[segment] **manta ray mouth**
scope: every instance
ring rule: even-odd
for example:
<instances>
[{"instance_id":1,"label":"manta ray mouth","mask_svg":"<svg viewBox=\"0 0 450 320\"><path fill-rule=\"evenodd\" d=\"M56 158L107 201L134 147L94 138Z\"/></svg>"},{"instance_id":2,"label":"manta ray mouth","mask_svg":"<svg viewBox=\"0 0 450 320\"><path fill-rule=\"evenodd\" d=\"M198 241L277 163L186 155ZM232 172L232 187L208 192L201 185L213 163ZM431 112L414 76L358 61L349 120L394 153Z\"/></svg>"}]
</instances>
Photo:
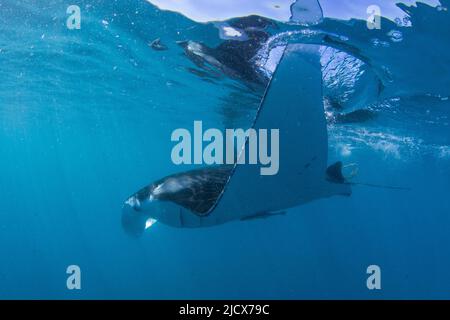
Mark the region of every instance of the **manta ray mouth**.
<instances>
[{"instance_id":1,"label":"manta ray mouth","mask_svg":"<svg viewBox=\"0 0 450 320\"><path fill-rule=\"evenodd\" d=\"M128 200L124 205L122 209L122 218L121 220L123 228L127 234L133 237L139 237L143 234L145 230L152 226L156 221L156 220L148 217L141 211L135 205Z\"/></svg>"}]
</instances>

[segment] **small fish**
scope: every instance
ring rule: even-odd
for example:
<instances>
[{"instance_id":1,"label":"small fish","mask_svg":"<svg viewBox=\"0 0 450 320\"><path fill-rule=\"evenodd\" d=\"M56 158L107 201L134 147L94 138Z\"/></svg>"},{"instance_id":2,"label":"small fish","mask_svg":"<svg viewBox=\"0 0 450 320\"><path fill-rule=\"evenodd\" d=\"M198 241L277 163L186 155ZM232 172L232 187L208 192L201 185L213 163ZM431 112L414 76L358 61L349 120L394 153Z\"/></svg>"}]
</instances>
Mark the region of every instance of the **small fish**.
<instances>
[{"instance_id":1,"label":"small fish","mask_svg":"<svg viewBox=\"0 0 450 320\"><path fill-rule=\"evenodd\" d=\"M278 212L263 212L253 215L241 218L241 221L244 221L258 219L265 219L274 216L281 215L285 215L286 213L286 211L280 211Z\"/></svg>"},{"instance_id":2,"label":"small fish","mask_svg":"<svg viewBox=\"0 0 450 320\"><path fill-rule=\"evenodd\" d=\"M162 43L160 38L158 38L149 43L149 46L153 49L157 51L163 51L168 49L168 47Z\"/></svg>"}]
</instances>

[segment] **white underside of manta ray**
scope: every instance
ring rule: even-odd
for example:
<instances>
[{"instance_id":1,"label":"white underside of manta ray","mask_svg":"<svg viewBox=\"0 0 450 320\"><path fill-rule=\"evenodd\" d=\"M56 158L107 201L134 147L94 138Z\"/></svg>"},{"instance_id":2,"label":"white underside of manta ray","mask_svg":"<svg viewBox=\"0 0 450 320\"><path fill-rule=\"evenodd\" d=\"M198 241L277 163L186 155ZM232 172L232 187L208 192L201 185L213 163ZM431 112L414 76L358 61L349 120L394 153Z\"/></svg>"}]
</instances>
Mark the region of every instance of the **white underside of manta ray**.
<instances>
[{"instance_id":1,"label":"white underside of manta ray","mask_svg":"<svg viewBox=\"0 0 450 320\"><path fill-rule=\"evenodd\" d=\"M275 175L260 175L260 165L248 164L213 166L172 175L155 182L131 196L124 204L122 218L123 227L129 234L139 235L156 221L175 227L185 227L189 228L213 226L236 220L246 220L271 216L283 210L315 200L336 195L351 195L351 185L345 181L340 170L340 163L328 167L328 140L322 93L322 78L319 47L315 45L292 44L287 46L282 58L266 90L253 125L254 130L279 128L280 143L279 173Z\"/></svg>"}]
</instances>

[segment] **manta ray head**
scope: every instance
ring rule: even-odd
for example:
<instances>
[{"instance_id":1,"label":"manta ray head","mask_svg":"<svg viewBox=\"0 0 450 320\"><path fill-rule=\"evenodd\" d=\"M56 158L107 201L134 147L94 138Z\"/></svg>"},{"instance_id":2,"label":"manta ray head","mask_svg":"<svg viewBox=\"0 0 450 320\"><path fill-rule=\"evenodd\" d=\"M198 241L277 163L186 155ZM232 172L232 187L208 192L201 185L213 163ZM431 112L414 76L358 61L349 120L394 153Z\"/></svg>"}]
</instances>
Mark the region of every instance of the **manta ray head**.
<instances>
[{"instance_id":1,"label":"manta ray head","mask_svg":"<svg viewBox=\"0 0 450 320\"><path fill-rule=\"evenodd\" d=\"M153 194L154 186L152 185L142 189L138 192L127 199L124 204L122 210L122 226L126 233L132 236L138 237L142 235L145 230L149 228L159 220L161 211L161 202L156 199Z\"/></svg>"},{"instance_id":2,"label":"manta ray head","mask_svg":"<svg viewBox=\"0 0 450 320\"><path fill-rule=\"evenodd\" d=\"M138 236L157 221L172 227L198 227L203 226L210 212L214 207L221 195L234 167L233 165L223 165L221 166L212 166L173 174L161 179L142 189L127 199L124 204L122 215L122 224L125 231L132 235Z\"/></svg>"},{"instance_id":3,"label":"manta ray head","mask_svg":"<svg viewBox=\"0 0 450 320\"><path fill-rule=\"evenodd\" d=\"M181 208L177 203L180 199L189 198L190 192L186 190L190 183L189 178L175 178L169 177L158 181L142 189L127 199L124 204L122 210L122 226L127 234L138 237L143 234L145 230L149 228L158 221L173 226L180 226L183 220L181 216Z\"/></svg>"}]
</instances>

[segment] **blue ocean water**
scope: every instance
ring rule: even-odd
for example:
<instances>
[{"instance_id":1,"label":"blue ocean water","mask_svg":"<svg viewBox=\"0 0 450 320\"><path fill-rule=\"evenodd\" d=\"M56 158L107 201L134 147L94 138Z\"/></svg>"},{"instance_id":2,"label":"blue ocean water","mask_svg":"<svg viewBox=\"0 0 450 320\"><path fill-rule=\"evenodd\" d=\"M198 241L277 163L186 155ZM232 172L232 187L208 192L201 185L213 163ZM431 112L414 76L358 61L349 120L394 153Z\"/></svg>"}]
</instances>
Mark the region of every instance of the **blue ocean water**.
<instances>
[{"instance_id":1,"label":"blue ocean water","mask_svg":"<svg viewBox=\"0 0 450 320\"><path fill-rule=\"evenodd\" d=\"M400 20L381 19L381 29L368 31L365 20L326 17L314 23L294 24L275 20L256 55L229 73L225 67L212 68L190 57L178 41L193 41L213 49L228 40L219 31L236 20L200 24L177 12L165 11L144 0L76 1L81 10L81 30L68 30L66 9L73 1L0 0L0 298L68 298L153 299L272 298L276 299L345 298L367 299L390 298L450 298L450 251L446 248L450 240L450 150L449 109L450 79L449 2L442 0L439 6L418 3L398 5L407 17ZM332 197L289 209L286 215L251 221L237 221L210 228L178 229L158 223L137 239L128 236L121 226L121 210L124 200L139 188L172 173L187 170L172 163L170 135L175 128L191 128L194 120L202 119L206 126L221 128L250 126L261 99L264 85L235 74L248 64L259 66L271 77L270 54L288 43L311 43L323 46L324 103L327 108L330 162L358 163L359 171L356 181L368 184L409 187L409 191L355 185L351 197ZM66 289L66 267L74 264L81 267L82 290ZM367 290L367 266L375 264L382 269L382 290ZM371 117L362 121L339 121L343 113L369 109ZM148 44L159 38L167 50L156 50Z\"/></svg>"}]
</instances>

